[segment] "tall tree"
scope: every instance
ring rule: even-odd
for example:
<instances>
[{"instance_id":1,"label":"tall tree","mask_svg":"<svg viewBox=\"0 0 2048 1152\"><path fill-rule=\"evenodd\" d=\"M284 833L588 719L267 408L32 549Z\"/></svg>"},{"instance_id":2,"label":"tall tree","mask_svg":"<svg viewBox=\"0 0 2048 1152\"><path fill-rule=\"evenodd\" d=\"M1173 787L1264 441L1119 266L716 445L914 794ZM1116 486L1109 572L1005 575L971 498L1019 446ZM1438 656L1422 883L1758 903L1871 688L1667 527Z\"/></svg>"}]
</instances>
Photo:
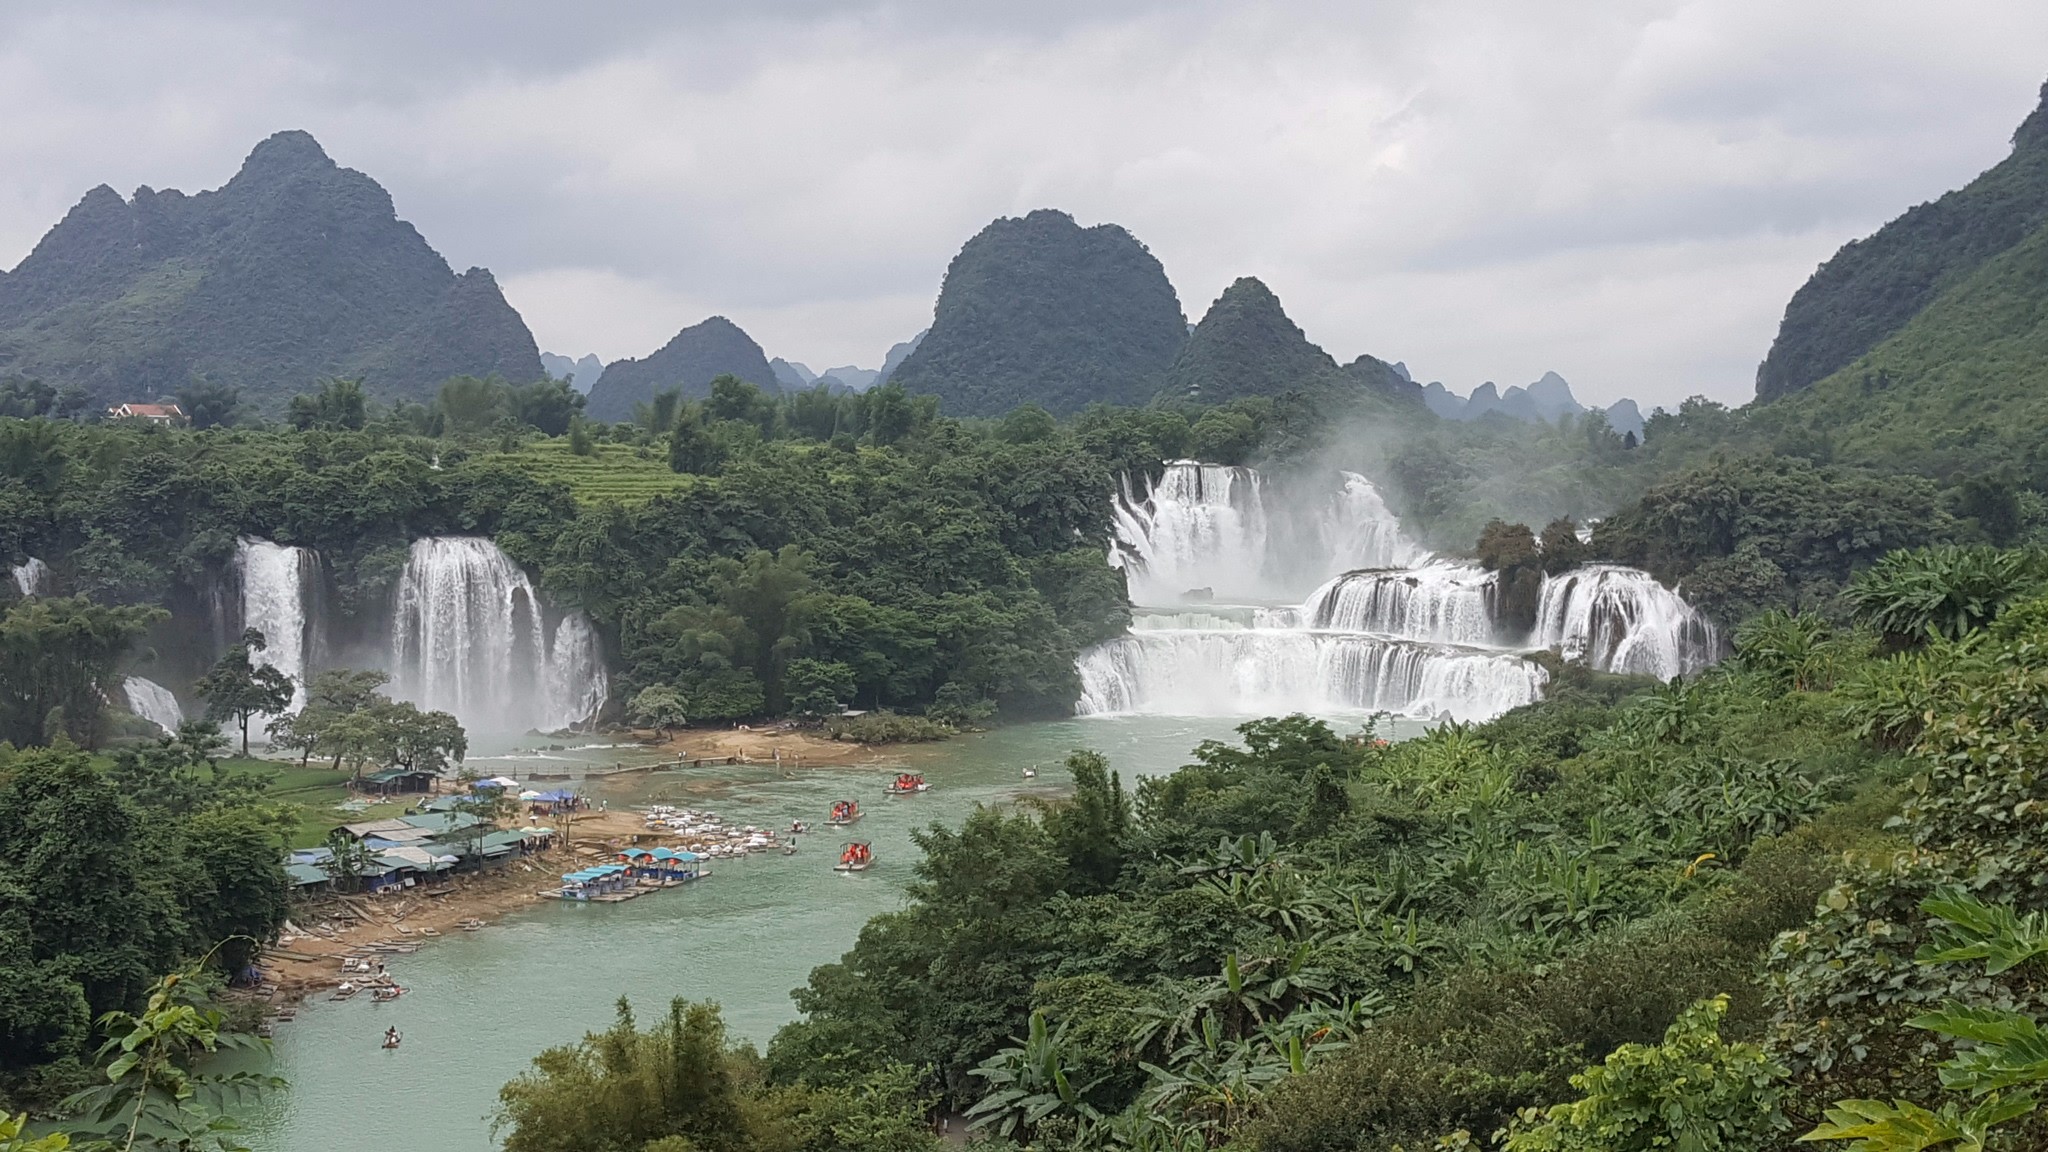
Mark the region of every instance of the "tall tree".
<instances>
[{"instance_id":1,"label":"tall tree","mask_svg":"<svg viewBox=\"0 0 2048 1152\"><path fill-rule=\"evenodd\" d=\"M266 648L265 637L259 629L246 629L239 644L233 646L195 686L197 693L208 701L209 716L216 719L235 719L240 727L242 756L248 756L250 720L259 715L280 715L291 703L296 691L292 678L274 667L254 663L251 653Z\"/></svg>"},{"instance_id":2,"label":"tall tree","mask_svg":"<svg viewBox=\"0 0 2048 1152\"><path fill-rule=\"evenodd\" d=\"M160 609L135 606L105 606L80 597L31 599L9 606L0 622L0 738L19 747L46 744L60 733L88 747L95 746L103 726L104 686L112 683L114 665L148 626L165 615Z\"/></svg>"}]
</instances>

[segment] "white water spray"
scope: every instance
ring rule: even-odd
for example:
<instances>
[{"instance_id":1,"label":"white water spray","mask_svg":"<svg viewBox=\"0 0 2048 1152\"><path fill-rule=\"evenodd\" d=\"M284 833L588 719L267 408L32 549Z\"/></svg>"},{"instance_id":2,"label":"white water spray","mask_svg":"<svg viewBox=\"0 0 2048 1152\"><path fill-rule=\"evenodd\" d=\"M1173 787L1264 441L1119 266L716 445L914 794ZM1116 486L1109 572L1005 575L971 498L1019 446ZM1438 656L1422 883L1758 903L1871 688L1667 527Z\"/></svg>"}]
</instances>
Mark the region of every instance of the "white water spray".
<instances>
[{"instance_id":1,"label":"white water spray","mask_svg":"<svg viewBox=\"0 0 2048 1152\"><path fill-rule=\"evenodd\" d=\"M184 720L182 709L174 695L162 685L141 677L130 676L123 679L122 688L130 711L135 715L154 724L169 735L175 735Z\"/></svg>"},{"instance_id":2,"label":"white water spray","mask_svg":"<svg viewBox=\"0 0 2048 1152\"><path fill-rule=\"evenodd\" d=\"M595 632L580 612L564 616L549 635L544 606L527 575L489 540L477 537L427 537L414 542L400 580L389 656L396 694L425 708L451 712L468 728L510 732L555 730L588 721L603 704L609 688Z\"/></svg>"},{"instance_id":3,"label":"white water spray","mask_svg":"<svg viewBox=\"0 0 2048 1152\"><path fill-rule=\"evenodd\" d=\"M30 557L23 564L11 566L11 574L21 596L26 597L42 595L48 591L50 582L50 573L47 565L40 558Z\"/></svg>"},{"instance_id":4,"label":"white water spray","mask_svg":"<svg viewBox=\"0 0 2048 1152\"><path fill-rule=\"evenodd\" d=\"M1720 640L1713 625L1682 599L1641 570L1609 565L1590 565L1546 580L1540 594L1534 643L1603 671L1649 675L1663 680L1700 671L1720 657Z\"/></svg>"},{"instance_id":5,"label":"white water spray","mask_svg":"<svg viewBox=\"0 0 2048 1152\"><path fill-rule=\"evenodd\" d=\"M288 711L301 709L307 700L308 662L311 619L308 607L319 572L318 555L309 549L285 546L261 538L243 537L238 541L237 564L240 586L242 628L258 630L264 636L265 648L251 652L252 664L272 667L293 679L294 695Z\"/></svg>"},{"instance_id":6,"label":"white water spray","mask_svg":"<svg viewBox=\"0 0 2048 1152\"><path fill-rule=\"evenodd\" d=\"M1126 478L1115 502L1113 564L1124 566L1135 609L1130 634L1083 652L1077 671L1083 684L1076 712L1228 715L1385 710L1420 718L1484 719L1537 699L1548 676L1526 657L1528 648L1553 648L1596 669L1668 677L1698 671L1719 656L1719 641L1707 620L1640 570L1596 565L1544 581L1534 636L1501 625L1495 575L1470 564L1435 561L1402 534L1397 519L1365 478L1345 472L1334 491L1279 494L1253 470L1176 461L1150 490ZM1320 581L1299 607L1274 604Z\"/></svg>"}]
</instances>

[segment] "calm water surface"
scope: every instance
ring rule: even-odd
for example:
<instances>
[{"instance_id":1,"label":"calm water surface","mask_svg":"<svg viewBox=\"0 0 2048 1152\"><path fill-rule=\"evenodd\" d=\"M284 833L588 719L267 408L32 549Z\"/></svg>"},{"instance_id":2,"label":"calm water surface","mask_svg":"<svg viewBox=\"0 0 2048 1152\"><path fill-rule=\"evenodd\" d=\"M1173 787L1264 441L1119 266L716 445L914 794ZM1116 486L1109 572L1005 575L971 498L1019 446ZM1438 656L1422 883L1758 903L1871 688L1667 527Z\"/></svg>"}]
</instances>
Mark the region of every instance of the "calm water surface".
<instances>
[{"instance_id":1,"label":"calm water surface","mask_svg":"<svg viewBox=\"0 0 2048 1152\"><path fill-rule=\"evenodd\" d=\"M789 778L759 767L656 773L587 789L615 806L667 798L714 810L731 823L784 827L800 817L819 829L832 799L857 798L867 814L854 831L873 843L877 864L863 875L836 874L837 829L801 838L798 854L714 862L714 875L697 884L615 905L581 906L549 901L474 933L451 934L389 964L410 994L393 1003L311 1001L276 1033L276 1070L292 1085L249 1119L248 1141L257 1152L318 1152L362 1148L486 1152L496 1147L487 1123L497 1090L542 1050L606 1026L622 993L650 1020L676 995L719 1002L732 1035L762 1044L796 1013L788 992L851 947L867 918L899 907L917 855L909 834L935 820L956 826L974 805L1064 792L1070 784L1060 760L1077 746L1102 751L1126 780L1171 772L1203 739L1234 739L1235 719L1103 717L1015 726L902 752L901 765L925 772L934 789L916 797L890 798L882 790L895 768L816 770ZM404 1034L403 1048L385 1052L378 1041L389 1024ZM483 771L520 774L518 761L479 763ZM1039 768L1037 779L1022 779L1026 765Z\"/></svg>"}]
</instances>

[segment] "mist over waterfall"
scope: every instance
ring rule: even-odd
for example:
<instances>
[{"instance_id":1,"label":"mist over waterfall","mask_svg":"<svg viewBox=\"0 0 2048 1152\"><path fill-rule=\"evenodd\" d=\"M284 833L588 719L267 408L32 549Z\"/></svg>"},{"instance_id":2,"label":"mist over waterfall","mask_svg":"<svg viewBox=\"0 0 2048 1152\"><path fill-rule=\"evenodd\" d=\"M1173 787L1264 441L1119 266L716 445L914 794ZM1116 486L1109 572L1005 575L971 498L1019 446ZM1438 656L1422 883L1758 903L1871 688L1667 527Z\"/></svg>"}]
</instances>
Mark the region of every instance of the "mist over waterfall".
<instances>
[{"instance_id":1,"label":"mist over waterfall","mask_svg":"<svg viewBox=\"0 0 2048 1152\"><path fill-rule=\"evenodd\" d=\"M1641 570L1611 565L1591 565L1546 579L1540 594L1534 643L1604 671L1650 675L1662 679L1698 672L1720 657L1720 639L1711 623L1682 599Z\"/></svg>"},{"instance_id":2,"label":"mist over waterfall","mask_svg":"<svg viewBox=\"0 0 2048 1152\"><path fill-rule=\"evenodd\" d=\"M477 537L429 537L414 541L399 582L389 650L394 692L424 708L452 712L467 728L507 732L552 731L588 721L603 704L609 685L595 631L580 611L562 615L550 631L546 606L525 573L491 541Z\"/></svg>"},{"instance_id":3,"label":"mist over waterfall","mask_svg":"<svg viewBox=\"0 0 2048 1152\"><path fill-rule=\"evenodd\" d=\"M50 574L47 565L39 558L29 557L23 564L11 566L11 574L21 596L28 597L44 594L49 588Z\"/></svg>"},{"instance_id":4,"label":"mist over waterfall","mask_svg":"<svg viewBox=\"0 0 2048 1152\"><path fill-rule=\"evenodd\" d=\"M1134 608L1130 633L1084 652L1077 669L1082 685L1078 714L1254 715L1385 711L1417 718L1485 719L1539 698L1548 675L1526 656L1532 648L1550 648L1597 669L1668 677L1698 671L1720 655L1712 626L1674 593L1638 570L1609 566L1586 567L1544 581L1534 635L1502 624L1496 575L1474 565L1434 559L1402 533L1397 519L1366 478L1350 473L1280 486L1252 470L1181 461L1170 464L1154 486L1125 477L1114 504L1112 564L1124 567Z\"/></svg>"},{"instance_id":5,"label":"mist over waterfall","mask_svg":"<svg viewBox=\"0 0 2048 1152\"><path fill-rule=\"evenodd\" d=\"M1113 508L1115 544L1110 563L1125 568L1133 602L1151 605L1172 604L1201 589L1220 601L1256 601L1301 595L1332 575L1352 569L1407 566L1424 556L1400 531L1398 522L1371 484L1362 476L1343 472L1340 485L1318 491L1279 491L1254 469L1177 461L1168 464L1157 482L1147 487L1142 478L1123 477Z\"/></svg>"},{"instance_id":6,"label":"mist over waterfall","mask_svg":"<svg viewBox=\"0 0 2048 1152\"><path fill-rule=\"evenodd\" d=\"M308 607L316 599L319 580L318 555L308 549L281 545L263 538L241 537L237 546L237 570L240 588L240 615L243 628L261 631L266 647L250 654L254 664L276 668L293 680L295 690L290 710L295 711L305 705L313 614Z\"/></svg>"},{"instance_id":7,"label":"mist over waterfall","mask_svg":"<svg viewBox=\"0 0 2048 1152\"><path fill-rule=\"evenodd\" d=\"M170 735L175 735L184 720L183 712L174 695L162 685L142 677L128 676L122 680L123 693L130 711L135 715L154 724Z\"/></svg>"}]
</instances>

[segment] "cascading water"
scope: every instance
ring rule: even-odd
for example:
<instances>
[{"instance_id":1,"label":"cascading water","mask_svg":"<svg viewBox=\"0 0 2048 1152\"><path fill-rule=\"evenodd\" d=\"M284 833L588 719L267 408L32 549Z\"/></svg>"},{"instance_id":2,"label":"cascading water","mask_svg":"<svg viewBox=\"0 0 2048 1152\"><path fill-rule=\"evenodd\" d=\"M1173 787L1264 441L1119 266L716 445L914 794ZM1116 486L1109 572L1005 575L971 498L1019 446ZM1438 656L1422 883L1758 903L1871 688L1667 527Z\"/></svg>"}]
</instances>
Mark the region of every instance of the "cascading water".
<instances>
[{"instance_id":1,"label":"cascading water","mask_svg":"<svg viewBox=\"0 0 2048 1152\"><path fill-rule=\"evenodd\" d=\"M1175 460L1148 489L1140 479L1124 476L1112 510L1116 543L1109 562L1124 568L1135 603L1167 605L1195 596L1227 601L1253 601L1304 592L1329 576L1352 569L1407 566L1424 554L1401 534L1398 522L1369 481L1354 473L1343 473L1337 490L1311 493L1275 492L1253 469Z\"/></svg>"},{"instance_id":2,"label":"cascading water","mask_svg":"<svg viewBox=\"0 0 2048 1152\"><path fill-rule=\"evenodd\" d=\"M281 545L265 539L243 536L238 542L237 563L242 627L263 633L265 648L251 653L253 664L273 667L291 677L295 686L291 712L305 706L311 617L308 607L319 577L318 555L309 549Z\"/></svg>"},{"instance_id":3,"label":"cascading water","mask_svg":"<svg viewBox=\"0 0 2048 1152\"><path fill-rule=\"evenodd\" d=\"M26 597L41 595L48 591L50 578L48 566L39 558L30 557L21 564L12 566L11 571L13 579L21 596Z\"/></svg>"},{"instance_id":4,"label":"cascading water","mask_svg":"<svg viewBox=\"0 0 2048 1152\"><path fill-rule=\"evenodd\" d=\"M1452 644L1494 646L1496 633L1492 610L1494 575L1474 566L1438 563L1412 569L1386 569L1349 573L1327 583L1310 597L1302 612L1311 627Z\"/></svg>"},{"instance_id":5,"label":"cascading water","mask_svg":"<svg viewBox=\"0 0 2048 1152\"><path fill-rule=\"evenodd\" d=\"M156 725L167 734L175 735L185 718L177 699L168 689L157 683L141 677L129 676L123 679L122 688L130 711L135 715Z\"/></svg>"},{"instance_id":6,"label":"cascading water","mask_svg":"<svg viewBox=\"0 0 2048 1152\"><path fill-rule=\"evenodd\" d=\"M1590 565L1545 580L1539 600L1534 644L1558 650L1566 659L1580 660L1602 671L1651 675L1664 680L1696 672L1714 662L1720 655L1720 640L1713 625L1677 595L1640 570L1610 565Z\"/></svg>"},{"instance_id":7,"label":"cascading water","mask_svg":"<svg viewBox=\"0 0 2048 1152\"><path fill-rule=\"evenodd\" d=\"M1208 715L1384 711L1425 718L1485 719L1538 698L1548 675L1525 656L1529 648L1551 648L1600 670L1668 677L1698 671L1720 654L1713 628L1677 596L1638 570L1598 565L1545 580L1534 636L1499 624L1495 575L1472 565L1433 560L1401 533L1397 519L1365 478L1345 472L1335 492L1279 495L1256 471L1174 462L1148 492L1127 477L1115 502L1113 563L1125 568L1135 609L1130 633L1084 652L1078 714L1141 713ZM1322 583L1297 606L1287 602L1317 580Z\"/></svg>"},{"instance_id":8,"label":"cascading water","mask_svg":"<svg viewBox=\"0 0 2048 1152\"><path fill-rule=\"evenodd\" d=\"M1149 493L1127 478L1116 499L1112 561L1125 568L1136 610L1130 634L1084 652L1078 668L1082 689L1076 712L1218 715L1383 711L1423 717L1484 718L1535 699L1547 677L1538 666L1493 644L1487 574L1469 567L1434 563L1401 532L1396 518L1365 477L1343 472L1334 490L1279 493L1253 470L1172 462ZM1304 604L1291 602L1320 583Z\"/></svg>"},{"instance_id":9,"label":"cascading water","mask_svg":"<svg viewBox=\"0 0 2048 1152\"><path fill-rule=\"evenodd\" d=\"M414 541L399 583L390 654L395 693L425 708L452 712L467 728L507 732L550 731L586 722L601 708L609 688L595 631L579 611L562 616L550 637L543 604L526 574L489 540L475 537L429 537Z\"/></svg>"}]
</instances>

